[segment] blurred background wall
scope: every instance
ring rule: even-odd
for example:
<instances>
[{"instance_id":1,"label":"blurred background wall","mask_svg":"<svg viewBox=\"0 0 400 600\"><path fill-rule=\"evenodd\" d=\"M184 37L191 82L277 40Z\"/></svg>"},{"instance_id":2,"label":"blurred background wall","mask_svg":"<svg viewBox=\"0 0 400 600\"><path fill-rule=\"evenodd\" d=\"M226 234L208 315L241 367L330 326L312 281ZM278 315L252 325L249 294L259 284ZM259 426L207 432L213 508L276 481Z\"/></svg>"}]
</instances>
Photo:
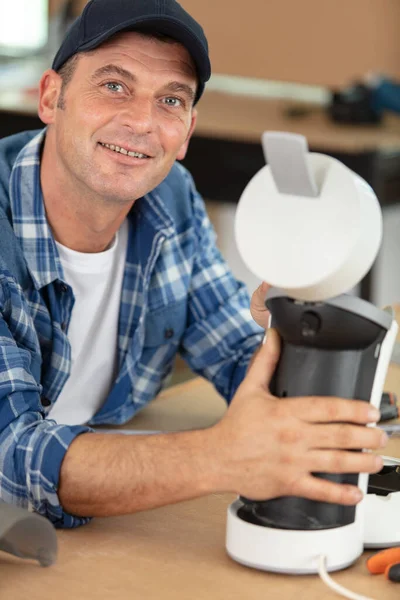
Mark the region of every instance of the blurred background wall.
<instances>
[{"instance_id":1,"label":"blurred background wall","mask_svg":"<svg viewBox=\"0 0 400 600\"><path fill-rule=\"evenodd\" d=\"M350 80L370 70L381 71L400 78L400 0L247 0L243 3L232 0L181 0L181 4L202 24L208 36L214 72L266 79L297 82L327 86L346 86ZM87 0L74 0L73 5L74 14L79 14ZM57 10L64 0L50 0L51 11Z\"/></svg>"},{"instance_id":2,"label":"blurred background wall","mask_svg":"<svg viewBox=\"0 0 400 600\"><path fill-rule=\"evenodd\" d=\"M236 74L251 77L271 79L329 86L346 86L351 79L370 70L383 70L390 75L400 76L400 2L396 0L247 0L243 3L226 0L183 0L182 5L203 24L209 38L214 71L218 73Z\"/></svg>"}]
</instances>

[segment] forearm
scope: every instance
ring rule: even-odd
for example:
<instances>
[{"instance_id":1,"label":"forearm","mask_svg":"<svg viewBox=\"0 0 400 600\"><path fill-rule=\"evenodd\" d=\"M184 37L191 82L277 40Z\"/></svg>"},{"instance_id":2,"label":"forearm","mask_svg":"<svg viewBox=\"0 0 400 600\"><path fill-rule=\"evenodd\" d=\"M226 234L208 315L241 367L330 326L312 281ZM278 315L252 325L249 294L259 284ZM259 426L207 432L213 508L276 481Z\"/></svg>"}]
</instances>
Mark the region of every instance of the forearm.
<instances>
[{"instance_id":1,"label":"forearm","mask_svg":"<svg viewBox=\"0 0 400 600\"><path fill-rule=\"evenodd\" d=\"M142 436L92 433L78 436L71 445L66 454L61 468L58 494L64 510L77 516L86 517L120 515L178 502L220 491L221 476L218 472L216 451L214 441L215 436L212 428L207 430Z\"/></svg>"}]
</instances>

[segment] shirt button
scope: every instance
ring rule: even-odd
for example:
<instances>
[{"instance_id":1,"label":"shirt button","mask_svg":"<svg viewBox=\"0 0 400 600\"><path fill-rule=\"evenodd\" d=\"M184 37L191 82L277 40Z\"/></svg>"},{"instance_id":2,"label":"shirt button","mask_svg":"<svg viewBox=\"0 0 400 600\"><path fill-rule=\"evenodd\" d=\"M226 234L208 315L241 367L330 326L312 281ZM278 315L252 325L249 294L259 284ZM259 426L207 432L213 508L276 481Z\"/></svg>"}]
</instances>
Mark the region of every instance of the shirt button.
<instances>
[{"instance_id":1,"label":"shirt button","mask_svg":"<svg viewBox=\"0 0 400 600\"><path fill-rule=\"evenodd\" d=\"M64 322L61 324L61 328L64 333L67 329L67 324L68 323Z\"/></svg>"},{"instance_id":2,"label":"shirt button","mask_svg":"<svg viewBox=\"0 0 400 600\"><path fill-rule=\"evenodd\" d=\"M165 339L171 339L174 335L174 330L171 328L167 328L166 330L165 328L164 335Z\"/></svg>"},{"instance_id":3,"label":"shirt button","mask_svg":"<svg viewBox=\"0 0 400 600\"><path fill-rule=\"evenodd\" d=\"M60 290L62 293L66 293L68 290L68 288L66 284L62 283L61 285L60 283Z\"/></svg>"},{"instance_id":4,"label":"shirt button","mask_svg":"<svg viewBox=\"0 0 400 600\"><path fill-rule=\"evenodd\" d=\"M45 397L41 397L41 403L44 408L51 406L51 401L47 398Z\"/></svg>"}]
</instances>

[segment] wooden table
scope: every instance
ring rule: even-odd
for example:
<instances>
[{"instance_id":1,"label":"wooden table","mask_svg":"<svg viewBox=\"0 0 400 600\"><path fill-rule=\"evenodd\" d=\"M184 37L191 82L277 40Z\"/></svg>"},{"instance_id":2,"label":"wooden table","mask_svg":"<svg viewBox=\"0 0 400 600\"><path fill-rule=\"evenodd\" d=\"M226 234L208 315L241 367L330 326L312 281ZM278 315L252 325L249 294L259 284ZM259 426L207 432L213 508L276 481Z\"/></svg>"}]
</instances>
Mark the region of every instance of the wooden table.
<instances>
[{"instance_id":1,"label":"wooden table","mask_svg":"<svg viewBox=\"0 0 400 600\"><path fill-rule=\"evenodd\" d=\"M215 494L207 497L129 516L95 519L88 525L75 530L58 530L59 550L58 562L52 567L44 569L33 562L23 561L0 552L0 598L16 600L64 600L73 598L79 600L160 600L167 597L176 600L268 600L336 600L337 596L322 583L317 576L287 576L265 573L242 566L231 560L225 552L226 509L234 497L228 494ZM197 379L167 390L125 427L150 430L159 429L168 431L209 426L221 418L225 410L225 403L207 382ZM334 574L334 579L352 589L376 599L394 600L399 598L400 586L387 581L383 576L368 575L365 565L366 553L350 569ZM391 365L385 389L400 393L400 367ZM400 439L391 441L384 454L400 457Z\"/></svg>"}]
</instances>

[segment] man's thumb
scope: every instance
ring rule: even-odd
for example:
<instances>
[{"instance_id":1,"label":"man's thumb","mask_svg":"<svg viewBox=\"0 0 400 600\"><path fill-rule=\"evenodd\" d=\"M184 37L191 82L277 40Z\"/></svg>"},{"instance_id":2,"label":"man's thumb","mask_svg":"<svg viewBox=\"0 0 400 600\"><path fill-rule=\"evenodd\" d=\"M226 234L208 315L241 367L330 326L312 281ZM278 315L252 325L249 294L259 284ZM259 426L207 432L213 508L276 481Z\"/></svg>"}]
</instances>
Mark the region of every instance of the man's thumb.
<instances>
[{"instance_id":1,"label":"man's thumb","mask_svg":"<svg viewBox=\"0 0 400 600\"><path fill-rule=\"evenodd\" d=\"M278 333L275 329L271 328L267 330L266 341L259 350L253 361L253 362L247 373L246 379L254 385L261 386L267 389L275 370L280 354L280 338Z\"/></svg>"}]
</instances>

